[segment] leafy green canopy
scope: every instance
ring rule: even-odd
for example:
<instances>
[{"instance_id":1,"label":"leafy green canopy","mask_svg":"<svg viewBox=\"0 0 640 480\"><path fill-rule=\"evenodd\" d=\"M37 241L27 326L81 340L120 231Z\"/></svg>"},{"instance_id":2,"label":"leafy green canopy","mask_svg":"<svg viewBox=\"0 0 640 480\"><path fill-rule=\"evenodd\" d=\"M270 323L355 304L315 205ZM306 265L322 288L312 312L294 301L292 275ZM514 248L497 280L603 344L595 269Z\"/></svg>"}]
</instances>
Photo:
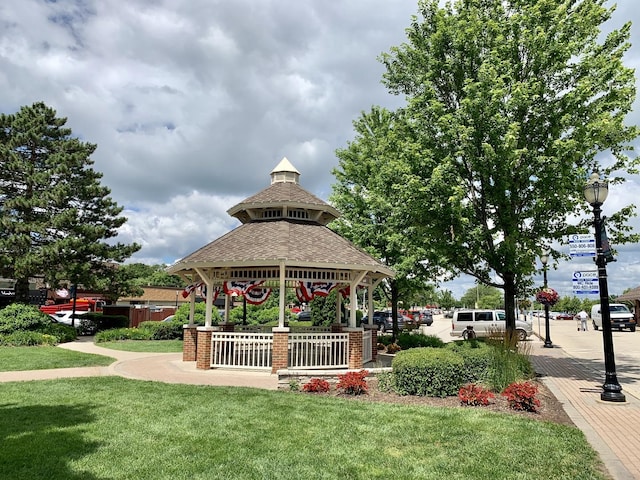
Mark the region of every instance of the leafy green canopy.
<instances>
[{"instance_id":1,"label":"leafy green canopy","mask_svg":"<svg viewBox=\"0 0 640 480\"><path fill-rule=\"evenodd\" d=\"M395 113L410 132L402 148L409 172L403 178L405 202L433 259L504 290L508 327L514 324L514 296L524 290L543 247L580 228L567 223L568 218L586 208L581 189L592 169L608 175L619 172L637 173L638 160L627 155L638 132L637 127L624 125L624 118L631 109L635 95L634 72L623 65L622 58L629 45L629 23L601 38L600 26L610 18L612 9L604 8L604 0L536 0L461 0L441 8L437 0L424 0L419 3L420 18L414 16L407 31L407 41L380 58L387 68L383 81L392 93L406 95L407 107ZM612 217L619 242L635 238L622 223L633 211L631 205Z\"/></svg>"},{"instance_id":2,"label":"leafy green canopy","mask_svg":"<svg viewBox=\"0 0 640 480\"><path fill-rule=\"evenodd\" d=\"M65 127L66 119L56 117L56 112L41 102L21 108L19 112L10 115L0 114L0 276L16 279L16 301L27 301L29 277L43 275L49 283L54 284L63 279L90 287L96 285L99 280L114 275L114 269L106 265L111 262L121 262L140 248L137 244L128 245L106 241L116 237L118 228L127 221L120 214L122 210L109 196L110 190L100 184L101 174L92 169L93 162L90 158L96 146L71 137L71 130Z\"/></svg>"},{"instance_id":3,"label":"leafy green canopy","mask_svg":"<svg viewBox=\"0 0 640 480\"><path fill-rule=\"evenodd\" d=\"M427 257L422 239L416 226L409 222L411 217L407 210L412 207L406 204L403 190L405 186L400 180L411 173L403 156L402 146L406 140L406 131L393 113L383 108L373 107L370 113L363 114L354 124L357 137L347 148L338 150L339 166L333 172L337 180L333 187L331 201L343 215L330 225L335 230L396 271L396 276L381 284L388 303L392 304L393 318L397 319L397 303L401 299L407 303L415 298L414 293L426 289L425 283L433 272L424 261Z\"/></svg>"}]
</instances>

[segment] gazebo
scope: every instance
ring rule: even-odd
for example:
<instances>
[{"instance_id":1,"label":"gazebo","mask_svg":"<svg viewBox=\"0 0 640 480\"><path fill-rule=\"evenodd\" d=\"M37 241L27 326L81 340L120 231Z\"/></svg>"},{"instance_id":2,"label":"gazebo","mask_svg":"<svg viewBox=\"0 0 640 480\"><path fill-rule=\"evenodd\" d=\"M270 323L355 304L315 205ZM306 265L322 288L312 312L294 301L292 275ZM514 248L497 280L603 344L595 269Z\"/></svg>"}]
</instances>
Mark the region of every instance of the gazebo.
<instances>
[{"instance_id":1,"label":"gazebo","mask_svg":"<svg viewBox=\"0 0 640 480\"><path fill-rule=\"evenodd\" d=\"M180 276L191 284L184 291L190 295L191 309L189 324L185 326L183 361L195 361L198 369L220 368L253 368L270 369L274 373L281 369L296 369L361 368L376 355L376 331L371 320L373 309L372 291L383 279L395 275L392 270L325 226L340 215L335 208L303 189L299 184L300 172L284 157L271 173L271 185L228 210L229 214L242 222L240 226L173 264L167 271ZM293 288L301 301L310 301L317 295L326 296L333 288L339 291L335 323L330 327L310 327L300 330L289 328L286 319L286 291ZM279 309L278 326L268 330L229 323L231 297L242 294L249 303L262 303L274 289L279 291ZM195 292L199 287L206 298L205 326L194 325ZM368 317L362 326L357 326L356 313L358 303L357 289L366 289ZM226 296L224 323L212 326L212 305L219 294ZM349 298L350 312L347 325L340 323L341 301L342 296Z\"/></svg>"}]
</instances>

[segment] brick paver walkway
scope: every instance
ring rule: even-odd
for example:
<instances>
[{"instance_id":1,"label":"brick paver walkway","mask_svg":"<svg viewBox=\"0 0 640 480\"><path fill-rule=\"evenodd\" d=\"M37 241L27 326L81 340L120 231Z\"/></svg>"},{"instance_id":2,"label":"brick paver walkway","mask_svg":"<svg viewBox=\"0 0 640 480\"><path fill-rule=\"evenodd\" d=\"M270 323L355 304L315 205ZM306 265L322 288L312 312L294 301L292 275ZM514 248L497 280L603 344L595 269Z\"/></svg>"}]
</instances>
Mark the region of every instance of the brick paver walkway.
<instances>
[{"instance_id":1,"label":"brick paver walkway","mask_svg":"<svg viewBox=\"0 0 640 480\"><path fill-rule=\"evenodd\" d=\"M636 446L640 437L640 401L637 396L637 392L624 391L626 403L604 402L599 400L605 373L595 371L581 363L579 359L568 356L561 348L543 348L541 342L533 345L531 356L536 372L541 375L544 382L561 402L577 427L582 430L593 447L600 455L611 475L617 480L640 479L640 456L638 456Z\"/></svg>"}]
</instances>

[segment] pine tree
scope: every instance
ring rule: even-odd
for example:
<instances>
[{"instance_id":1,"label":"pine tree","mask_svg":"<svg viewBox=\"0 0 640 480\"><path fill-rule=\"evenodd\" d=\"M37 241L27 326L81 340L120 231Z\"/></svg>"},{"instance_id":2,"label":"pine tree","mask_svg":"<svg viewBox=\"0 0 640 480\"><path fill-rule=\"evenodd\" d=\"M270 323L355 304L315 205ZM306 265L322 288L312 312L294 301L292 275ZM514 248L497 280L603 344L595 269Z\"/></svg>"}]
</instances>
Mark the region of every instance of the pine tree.
<instances>
[{"instance_id":1,"label":"pine tree","mask_svg":"<svg viewBox=\"0 0 640 480\"><path fill-rule=\"evenodd\" d=\"M113 272L112 264L125 260L140 248L137 244L127 245L105 241L116 237L118 228L126 222L126 218L121 216L122 209L110 197L110 190L99 182L103 175L92 168L93 162L90 157L97 146L72 137L72 130L66 127L66 118L57 118L55 110L41 102L22 107L16 114L0 114L0 276L16 279L16 302L28 302L29 277L43 276L46 282L55 285L61 280L90 287Z\"/></svg>"}]
</instances>

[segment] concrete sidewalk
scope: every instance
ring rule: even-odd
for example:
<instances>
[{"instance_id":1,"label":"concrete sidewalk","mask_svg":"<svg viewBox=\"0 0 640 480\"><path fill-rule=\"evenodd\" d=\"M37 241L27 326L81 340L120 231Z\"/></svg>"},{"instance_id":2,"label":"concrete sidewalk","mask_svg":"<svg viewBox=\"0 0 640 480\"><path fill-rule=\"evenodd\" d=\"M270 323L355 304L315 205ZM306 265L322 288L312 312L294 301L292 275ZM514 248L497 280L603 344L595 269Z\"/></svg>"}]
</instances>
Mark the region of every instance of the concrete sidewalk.
<instances>
[{"instance_id":1,"label":"concrete sidewalk","mask_svg":"<svg viewBox=\"0 0 640 480\"><path fill-rule=\"evenodd\" d=\"M640 479L640 458L635 450L640 434L640 400L637 391L623 389L626 399L625 403L605 402L600 400L604 378L604 364L601 372L594 371L590 365L586 365L577 358L569 356L562 348L544 348L542 340L532 341L531 360L541 379L563 405L564 409L578 428L583 431L591 445L599 454L610 474L617 480Z\"/></svg>"},{"instance_id":2,"label":"concrete sidewalk","mask_svg":"<svg viewBox=\"0 0 640 480\"><path fill-rule=\"evenodd\" d=\"M534 337L531 343L531 359L537 373L562 404L576 426L584 432L589 442L600 455L607 469L616 480L640 479L640 459L635 450L640 430L640 397L638 392L624 390L627 402L623 403L601 402L600 395L604 373L595 371L582 364L579 359L570 356L561 348L544 348L542 341ZM267 372L235 370L197 370L194 362L182 362L182 354L144 353L117 351L96 346L91 338L83 338L77 341L62 345L62 348L114 357L116 361L107 367L92 367L13 372L0 372L0 381L20 381L76 377L116 375L128 378L161 382L219 386L243 386L276 390L278 383L278 376Z\"/></svg>"},{"instance_id":3,"label":"concrete sidewalk","mask_svg":"<svg viewBox=\"0 0 640 480\"><path fill-rule=\"evenodd\" d=\"M143 380L200 385L223 386L239 386L252 387L275 390L278 384L278 377L270 372L230 370L197 370L194 362L182 362L182 353L157 353L120 351L100 347L94 344L92 337L82 337L77 341L59 345L59 347L81 352L113 357L115 362L106 367L88 367L8 372L0 372L0 382L13 381L21 381L92 376L121 376L126 378Z\"/></svg>"}]
</instances>

